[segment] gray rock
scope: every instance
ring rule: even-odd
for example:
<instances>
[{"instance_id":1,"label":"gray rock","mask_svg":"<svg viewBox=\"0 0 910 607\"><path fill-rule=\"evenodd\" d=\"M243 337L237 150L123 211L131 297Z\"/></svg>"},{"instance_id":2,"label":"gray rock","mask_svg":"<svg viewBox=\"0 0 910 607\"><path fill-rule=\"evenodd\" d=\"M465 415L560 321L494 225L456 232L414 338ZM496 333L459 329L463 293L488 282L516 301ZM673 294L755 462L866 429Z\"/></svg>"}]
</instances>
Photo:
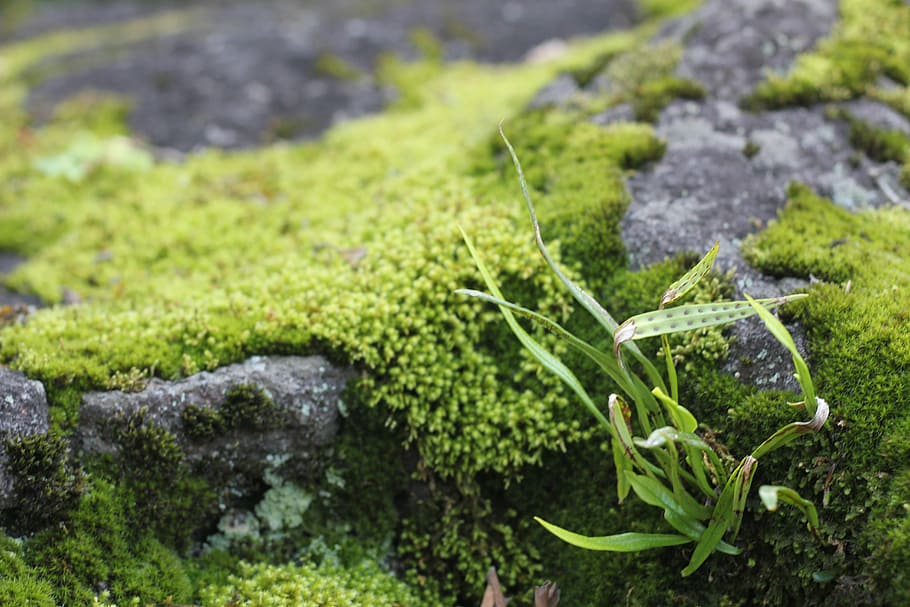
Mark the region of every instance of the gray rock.
<instances>
[{"instance_id":1,"label":"gray rock","mask_svg":"<svg viewBox=\"0 0 910 607\"><path fill-rule=\"evenodd\" d=\"M762 229L785 206L787 184L797 180L846 209L857 210L909 199L896 176L897 166L875 163L857 154L849 141L847 124L826 116L824 107L800 108L754 114L741 110L735 103L765 76L767 69L785 71L798 53L807 50L828 32L836 16L836 2L821 0L783 2L772 0L707 0L698 11L667 26L658 38L675 38L686 46L677 73L704 83L707 94L703 101L677 101L663 109L656 133L668 143L665 158L632 177L628 183L632 201L622 224L622 236L629 252L632 267L639 268L685 251L703 253L718 239L722 244L716 268L735 271L737 296L745 292L757 297L777 296L806 285L806 280L778 280L763 275L743 261L739 248L744 238ZM743 380L765 388L796 389L789 353L770 336L759 321L734 324L730 330L735 339L725 369ZM902 130L905 120L879 104L851 103L847 108L874 124ZM806 343L798 327L793 327L798 345Z\"/></svg>"},{"instance_id":2,"label":"gray rock","mask_svg":"<svg viewBox=\"0 0 910 607\"><path fill-rule=\"evenodd\" d=\"M261 486L264 471L280 466L283 475L308 478L318 472L323 452L332 441L337 429L339 413L343 408L341 394L353 373L334 366L320 356L304 357L282 357L257 357L210 372L203 372L173 383L154 378L141 393L126 393L118 391L87 393L83 398L76 438L77 446L86 454L118 453L117 429L140 416L144 424L153 424L174 434L190 467L222 490L224 495L243 496ZM226 395L232 387L250 384L256 386L272 399L280 412L276 423L263 427L249 422L242 427L222 429L211 436L201 436L189 428L183 417L184 410L193 405L196 411L218 412L223 410Z\"/></svg>"},{"instance_id":3,"label":"gray rock","mask_svg":"<svg viewBox=\"0 0 910 607\"><path fill-rule=\"evenodd\" d=\"M21 373L0 366L0 510L10 505L14 499L15 485L14 479L7 470L7 456L4 444L7 439L14 437L48 433L49 427L49 409L44 388L40 382L28 379Z\"/></svg>"},{"instance_id":4,"label":"gray rock","mask_svg":"<svg viewBox=\"0 0 910 607\"><path fill-rule=\"evenodd\" d=\"M569 74L561 74L557 78L541 89L528 105L529 109L535 109L552 106L562 106L567 104L579 93L580 89L574 77Z\"/></svg>"}]
</instances>

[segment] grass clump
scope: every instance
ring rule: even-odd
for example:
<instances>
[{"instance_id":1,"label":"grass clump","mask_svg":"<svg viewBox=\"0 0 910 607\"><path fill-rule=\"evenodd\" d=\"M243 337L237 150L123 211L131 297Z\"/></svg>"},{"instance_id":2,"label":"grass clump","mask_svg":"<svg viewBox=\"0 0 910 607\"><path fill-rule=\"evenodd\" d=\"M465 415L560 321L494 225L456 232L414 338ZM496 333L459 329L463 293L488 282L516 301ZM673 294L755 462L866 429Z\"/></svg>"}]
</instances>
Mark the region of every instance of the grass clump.
<instances>
[{"instance_id":1,"label":"grass clump","mask_svg":"<svg viewBox=\"0 0 910 607\"><path fill-rule=\"evenodd\" d=\"M643 501L664 511L664 519L676 533L649 533L629 532L607 536L585 536L536 518L543 527L567 543L594 551L631 552L696 543L688 564L682 571L683 576L694 574L714 551L737 555L741 550L723 540L726 536L731 543L736 540L759 459L803 435L820 431L830 411L826 401L817 398L809 370L788 331L767 309L806 296L802 295L757 301L746 295L747 302L697 303L666 307L687 295L711 269L718 249L717 243L698 263L666 289L657 310L634 316L620 324L558 267L543 242L535 210L517 156L503 135L519 176L539 250L563 285L612 337L615 358L569 332L550 319L503 299L496 282L465 235L466 242L491 294L470 290L460 292L497 304L518 340L542 366L561 379L609 434L620 502L632 491ZM667 335L726 323L757 314L775 337L791 352L804 399L792 405L806 410L810 420L786 424L735 465L721 461L725 452L711 446L695 433L699 425L689 410L680 405L677 372ZM615 393L609 396L607 418L572 371L560 359L528 333L516 320L515 313L541 324L564 341L568 346L595 362L632 402ZM796 507L806 519L810 531L818 537L819 521L816 507L791 488L764 484L758 492L768 510L776 510L780 501ZM660 335L666 360L667 383L632 341ZM640 364L644 373L641 377L630 371L621 354L627 345L626 355ZM633 432L643 432L648 438L635 437ZM644 379L655 386L649 392Z\"/></svg>"}]
</instances>

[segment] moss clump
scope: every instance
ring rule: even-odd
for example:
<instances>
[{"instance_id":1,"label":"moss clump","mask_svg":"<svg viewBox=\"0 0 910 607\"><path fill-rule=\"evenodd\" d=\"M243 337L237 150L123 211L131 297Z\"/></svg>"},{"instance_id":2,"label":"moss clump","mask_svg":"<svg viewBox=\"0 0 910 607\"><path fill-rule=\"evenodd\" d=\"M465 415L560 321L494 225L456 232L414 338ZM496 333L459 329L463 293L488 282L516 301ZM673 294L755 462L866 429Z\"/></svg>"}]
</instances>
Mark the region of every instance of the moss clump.
<instances>
[{"instance_id":1,"label":"moss clump","mask_svg":"<svg viewBox=\"0 0 910 607\"><path fill-rule=\"evenodd\" d=\"M36 607L55 607L56 604L53 597L53 588L48 582L42 579L37 571L28 566L24 559L20 543L12 540L0 530L0 604L13 606L26 605Z\"/></svg>"},{"instance_id":2,"label":"moss clump","mask_svg":"<svg viewBox=\"0 0 910 607\"><path fill-rule=\"evenodd\" d=\"M910 137L898 131L889 130L875 127L857 118L848 111L833 109L828 114L833 118L846 121L850 128L849 135L850 143L856 148L864 152L870 159L880 162L886 162L890 161L902 163L910 159Z\"/></svg>"},{"instance_id":3,"label":"moss clump","mask_svg":"<svg viewBox=\"0 0 910 607\"><path fill-rule=\"evenodd\" d=\"M180 413L183 430L188 437L198 441L205 441L213 439L222 434L226 429L224 420L219 411L210 407L191 404L183 408Z\"/></svg>"},{"instance_id":4,"label":"moss clump","mask_svg":"<svg viewBox=\"0 0 910 607\"><path fill-rule=\"evenodd\" d=\"M220 607L229 604L239 607L254 607L266 604L273 607L314 607L326 605L343 605L353 607L414 607L437 604L431 600L425 599L373 563L365 562L359 566L351 568L340 568L329 566L293 565L279 566L257 565L242 565L240 575L231 577L228 584L210 587L201 592L203 607Z\"/></svg>"},{"instance_id":5,"label":"moss clump","mask_svg":"<svg viewBox=\"0 0 910 607\"><path fill-rule=\"evenodd\" d=\"M796 105L810 105L825 101L839 101L861 96L884 75L905 86L910 83L910 5L892 0L841 0L840 5L841 18L830 37L820 42L815 51L800 56L788 74L784 76L773 76L759 85L742 103L749 109L773 109Z\"/></svg>"},{"instance_id":6,"label":"moss clump","mask_svg":"<svg viewBox=\"0 0 910 607\"><path fill-rule=\"evenodd\" d=\"M704 98L706 90L699 84L691 80L675 77L667 77L649 81L641 85L634 94L633 109L637 120L648 122L655 122L659 117L660 111L675 99L699 100Z\"/></svg>"},{"instance_id":7,"label":"moss clump","mask_svg":"<svg viewBox=\"0 0 910 607\"><path fill-rule=\"evenodd\" d=\"M23 534L29 534L61 520L76 506L83 490L85 479L83 471L71 463L67 440L55 432L15 437L5 440L5 448L8 459L7 470L15 479L15 503L0 513L0 525Z\"/></svg>"},{"instance_id":8,"label":"moss clump","mask_svg":"<svg viewBox=\"0 0 910 607\"><path fill-rule=\"evenodd\" d=\"M241 384L232 387L226 392L225 400L220 409L220 414L227 429L250 428L260 430L272 428L279 424L281 420L281 410L267 394L260 388L252 384Z\"/></svg>"},{"instance_id":9,"label":"moss clump","mask_svg":"<svg viewBox=\"0 0 910 607\"><path fill-rule=\"evenodd\" d=\"M910 212L896 208L852 214L819 197L800 185L789 190L789 201L778 222L743 245L746 258L767 272L783 275L813 275L825 281L813 287L809 300L793 309L806 328L819 393L827 396L836 420L825 448L831 458L785 472L826 492L824 516L827 539L835 546L850 546L842 563L834 569L834 581L825 588L828 592L867 604L900 604L906 591L891 579L888 572L907 567L906 511L899 505L905 502L906 460L893 455L907 452L910 447L907 437L908 413L902 404L910 401L910 336L905 329L908 316L907 299L902 294L910 288ZM851 578L865 580L861 588L849 583Z\"/></svg>"},{"instance_id":10,"label":"moss clump","mask_svg":"<svg viewBox=\"0 0 910 607\"><path fill-rule=\"evenodd\" d=\"M26 545L26 557L54 587L54 597L58 604L72 605L89 604L100 591L107 588L115 600L125 602L134 597L151 604L186 603L191 600L192 591L188 577L178 557L155 539L146 526L134 524L129 515L129 502L134 498L128 493L121 492L105 481L96 479L67 524L38 534Z\"/></svg>"},{"instance_id":11,"label":"moss clump","mask_svg":"<svg viewBox=\"0 0 910 607\"><path fill-rule=\"evenodd\" d=\"M192 532L214 511L215 495L206 482L193 476L184 461L184 454L174 434L159 426L146 420L146 414L142 410L121 422L113 434L120 449L118 458L120 482L133 495L134 503L131 514L137 523L156 532L158 538L173 546L187 548Z\"/></svg>"}]
</instances>

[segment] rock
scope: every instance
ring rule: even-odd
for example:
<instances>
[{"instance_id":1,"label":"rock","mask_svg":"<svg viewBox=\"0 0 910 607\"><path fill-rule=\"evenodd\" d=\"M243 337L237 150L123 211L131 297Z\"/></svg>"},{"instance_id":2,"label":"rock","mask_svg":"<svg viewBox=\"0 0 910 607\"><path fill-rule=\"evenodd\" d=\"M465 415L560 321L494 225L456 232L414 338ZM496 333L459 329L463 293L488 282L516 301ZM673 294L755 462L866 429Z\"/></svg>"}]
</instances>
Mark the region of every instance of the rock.
<instances>
[{"instance_id":1,"label":"rock","mask_svg":"<svg viewBox=\"0 0 910 607\"><path fill-rule=\"evenodd\" d=\"M791 278L781 281L763 275L744 261L739 250L744 238L761 230L785 206L787 183L800 181L849 210L880 206L909 197L897 180L893 164L874 162L858 154L850 142L848 125L827 115L823 106L752 114L738 108L737 100L763 79L767 68L785 71L794 58L828 32L836 16L836 2L807 0L795 2L737 0L733 2L709 0L697 11L665 27L659 38L677 38L686 46L676 74L702 82L708 93L703 101L676 101L665 108L656 127L657 134L668 143L665 158L632 177L628 184L632 201L621 226L632 267L639 268L686 251L704 253L717 239L722 243L716 266L720 271L734 270L737 296L745 292L757 297L775 297L807 284L805 280ZM725 369L745 381L771 389L797 389L789 354L767 332L759 321L732 324L733 345ZM905 119L877 103L854 102L847 109L876 124L903 130ZM797 344L805 343L798 326L793 328ZM749 27L741 29L745 13Z\"/></svg>"},{"instance_id":2,"label":"rock","mask_svg":"<svg viewBox=\"0 0 910 607\"><path fill-rule=\"evenodd\" d=\"M40 382L28 379L21 373L0 366L0 511L15 501L15 481L7 470L7 455L5 445L6 440L10 438L47 433L49 429L49 410L44 387Z\"/></svg>"},{"instance_id":3,"label":"rock","mask_svg":"<svg viewBox=\"0 0 910 607\"><path fill-rule=\"evenodd\" d=\"M283 475L308 478L318 473L323 451L334 439L342 406L341 394L353 373L334 366L320 356L288 357L257 357L210 372L203 372L175 382L152 379L141 393L127 393L116 391L84 394L75 441L84 454L120 453L122 433L128 427L153 425L174 435L191 469L203 476L226 495L241 497L261 486L264 473L280 466ZM256 400L257 393L268 398Z\"/></svg>"}]
</instances>

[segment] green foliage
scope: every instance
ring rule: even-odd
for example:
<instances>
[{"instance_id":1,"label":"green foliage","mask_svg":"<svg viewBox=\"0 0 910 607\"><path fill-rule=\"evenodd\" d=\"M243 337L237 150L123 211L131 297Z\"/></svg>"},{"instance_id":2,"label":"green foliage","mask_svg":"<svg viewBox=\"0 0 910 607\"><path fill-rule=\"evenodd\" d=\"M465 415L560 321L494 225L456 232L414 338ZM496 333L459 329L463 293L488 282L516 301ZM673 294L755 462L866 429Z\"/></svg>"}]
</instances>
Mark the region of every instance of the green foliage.
<instances>
[{"instance_id":1,"label":"green foliage","mask_svg":"<svg viewBox=\"0 0 910 607\"><path fill-rule=\"evenodd\" d=\"M101 588L108 588L115 600L124 601L136 596L146 603L158 604L170 600L176 603L184 603L190 600L192 593L188 577L176 555L157 541L146 527L134 523L130 518L130 493L116 489L105 481L96 478L67 524L43 532L34 537L26 546L26 557L54 587L54 597L59 604L72 605L89 604Z\"/></svg>"},{"instance_id":2,"label":"green foliage","mask_svg":"<svg viewBox=\"0 0 910 607\"><path fill-rule=\"evenodd\" d=\"M786 76L771 76L757 87L743 102L750 109L771 109L799 105L810 105L825 101L840 101L861 96L884 76L904 85L910 85L910 5L892 0L841 0L840 5L841 19L830 36L819 43L815 51L800 56Z\"/></svg>"},{"instance_id":3,"label":"green foliage","mask_svg":"<svg viewBox=\"0 0 910 607\"><path fill-rule=\"evenodd\" d=\"M356 607L416 607L436 604L431 600L422 597L371 562L367 561L355 567L341 568L330 566L294 565L276 566L243 564L239 575L230 577L227 584L206 588L201 593L202 607L221 607L228 605L239 607L319 607L333 605Z\"/></svg>"},{"instance_id":4,"label":"green foliage","mask_svg":"<svg viewBox=\"0 0 910 607\"><path fill-rule=\"evenodd\" d=\"M470 240L465 236L466 243L491 295L467 289L460 292L497 304L516 337L538 362L571 389L610 436L620 502L632 491L647 504L663 509L665 520L677 534L629 533L595 537L580 535L534 517L541 525L567 543L593 550L629 552L696 542L689 564L682 572L684 577L693 574L715 550L736 555L741 551L723 541L725 535L735 542L759 458L803 435L820 431L830 413L826 402L818 399L806 364L785 327L767 309L805 295L757 301L746 295L747 301L710 304L684 304L667 310L663 307L683 297L710 271L717 251L717 243L702 260L669 286L661 299L658 310L637 315L618 325L608 312L562 272L546 249L523 172L514 150L503 133L503 139L514 162L535 233L538 248L550 268L581 305L612 335L615 358L573 335L548 318L504 300L494 278L480 258ZM671 397L653 365L632 345L632 340L727 323L757 313L775 338L791 352L804 398L801 405L812 419L783 426L746 456L732 471L725 466L717 449L695 434L698 424L691 412L678 403L677 376L668 340L663 339ZM618 394L609 395L607 418L572 371L555 355L533 338L516 320L515 313L531 319L561 338L568 346L591 359L632 400L632 407ZM649 393L643 381L623 364L620 353L624 347L639 360L647 378L658 383ZM812 531L817 533L817 514L812 516L795 490L771 488L807 511ZM772 510L777 506L766 498L772 492L763 488L763 498ZM636 430L648 435L646 439L633 436Z\"/></svg>"},{"instance_id":5,"label":"green foliage","mask_svg":"<svg viewBox=\"0 0 910 607\"><path fill-rule=\"evenodd\" d=\"M225 425L224 420L220 412L214 408L191 404L184 407L180 413L183 430L190 438L199 441L203 441L210 440L222 434L225 430Z\"/></svg>"},{"instance_id":6,"label":"green foliage","mask_svg":"<svg viewBox=\"0 0 910 607\"><path fill-rule=\"evenodd\" d=\"M6 439L5 448L8 458L7 471L14 479L15 503L0 512L0 525L22 534L29 534L61 520L76 506L83 490L85 480L83 471L71 463L66 439L54 431L47 434L25 435Z\"/></svg>"},{"instance_id":7,"label":"green foliage","mask_svg":"<svg viewBox=\"0 0 910 607\"><path fill-rule=\"evenodd\" d=\"M26 605L36 607L55 607L52 586L41 578L36 571L29 567L23 557L20 544L8 537L0 530L0 604L13 606Z\"/></svg>"},{"instance_id":8,"label":"green foliage","mask_svg":"<svg viewBox=\"0 0 910 607\"><path fill-rule=\"evenodd\" d=\"M899 163L910 160L910 137L898 131L877 128L853 116L849 111L832 109L829 114L834 118L845 120L850 128L849 138L852 145L863 152L870 158L879 162L893 161Z\"/></svg>"},{"instance_id":9,"label":"green foliage","mask_svg":"<svg viewBox=\"0 0 910 607\"><path fill-rule=\"evenodd\" d=\"M226 393L224 402L220 409L220 414L227 429L249 428L263 430L276 427L281 421L281 410L263 390L254 384L242 384L231 387Z\"/></svg>"}]
</instances>

